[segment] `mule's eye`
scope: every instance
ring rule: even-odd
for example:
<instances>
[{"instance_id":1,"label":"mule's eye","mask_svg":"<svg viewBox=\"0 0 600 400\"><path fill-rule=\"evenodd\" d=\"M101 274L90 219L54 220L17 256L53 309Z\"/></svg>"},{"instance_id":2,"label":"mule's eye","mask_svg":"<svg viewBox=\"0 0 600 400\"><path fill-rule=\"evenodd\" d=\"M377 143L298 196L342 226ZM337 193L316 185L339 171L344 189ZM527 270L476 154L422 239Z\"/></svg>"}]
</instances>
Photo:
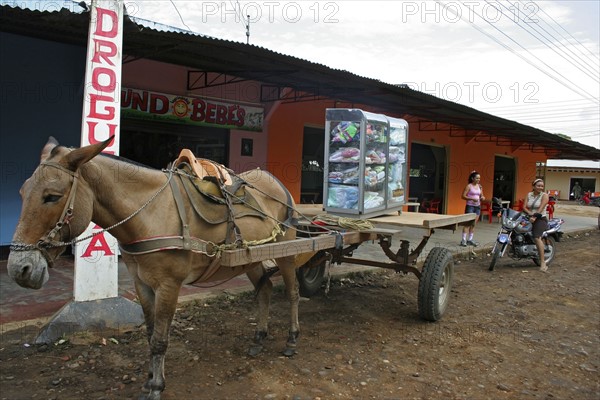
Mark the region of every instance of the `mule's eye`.
<instances>
[{"instance_id":1,"label":"mule's eye","mask_svg":"<svg viewBox=\"0 0 600 400\"><path fill-rule=\"evenodd\" d=\"M62 197L62 195L59 195L49 194L45 196L44 195L43 202L46 203L55 203L59 201Z\"/></svg>"}]
</instances>

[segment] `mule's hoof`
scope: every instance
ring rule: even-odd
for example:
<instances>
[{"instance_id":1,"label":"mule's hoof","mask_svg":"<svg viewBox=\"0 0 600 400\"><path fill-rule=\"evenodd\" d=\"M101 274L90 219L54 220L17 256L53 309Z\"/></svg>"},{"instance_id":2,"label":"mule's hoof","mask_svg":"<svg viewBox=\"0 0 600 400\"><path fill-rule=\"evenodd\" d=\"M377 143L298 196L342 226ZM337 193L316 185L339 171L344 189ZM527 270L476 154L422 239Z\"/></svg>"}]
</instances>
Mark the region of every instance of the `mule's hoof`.
<instances>
[{"instance_id":1,"label":"mule's hoof","mask_svg":"<svg viewBox=\"0 0 600 400\"><path fill-rule=\"evenodd\" d=\"M255 357L262 351L263 347L262 345L254 345L249 348L247 354L251 357Z\"/></svg>"},{"instance_id":2,"label":"mule's hoof","mask_svg":"<svg viewBox=\"0 0 600 400\"><path fill-rule=\"evenodd\" d=\"M160 400L161 396L161 392L159 391L152 391L152 392L145 394L141 394L138 398L138 400Z\"/></svg>"},{"instance_id":3,"label":"mule's hoof","mask_svg":"<svg viewBox=\"0 0 600 400\"><path fill-rule=\"evenodd\" d=\"M297 352L295 348L291 348L289 347L283 350L285 351L282 352L284 356L288 357L292 357L293 355L297 354Z\"/></svg>"}]
</instances>

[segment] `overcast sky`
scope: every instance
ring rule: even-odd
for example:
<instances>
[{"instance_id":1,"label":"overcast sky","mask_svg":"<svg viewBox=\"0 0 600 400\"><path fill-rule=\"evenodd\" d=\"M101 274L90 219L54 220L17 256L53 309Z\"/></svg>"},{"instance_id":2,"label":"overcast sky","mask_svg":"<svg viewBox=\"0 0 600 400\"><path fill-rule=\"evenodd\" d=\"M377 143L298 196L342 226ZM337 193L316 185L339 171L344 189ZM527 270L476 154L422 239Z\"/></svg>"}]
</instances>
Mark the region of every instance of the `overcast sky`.
<instances>
[{"instance_id":1,"label":"overcast sky","mask_svg":"<svg viewBox=\"0 0 600 400\"><path fill-rule=\"evenodd\" d=\"M433 1L191 1L155 1L125 2L131 15L222 39L246 42L246 16L250 14L250 44L390 83L405 83L416 89L487 112L555 133L563 133L580 142L600 149L599 1Z\"/></svg>"},{"instance_id":2,"label":"overcast sky","mask_svg":"<svg viewBox=\"0 0 600 400\"><path fill-rule=\"evenodd\" d=\"M291 1L270 1L124 0L130 15L221 39L246 42L246 16L250 14L250 44L392 84L404 83L418 90L553 133L563 133L582 143L600 148L600 122L599 21L600 9L598 0L544 1L510 0L434 1L364 1L352 0L330 1L303 0ZM50 10L68 1L36 1L37 7ZM22 3L18 1L2 1L2 3Z\"/></svg>"}]
</instances>

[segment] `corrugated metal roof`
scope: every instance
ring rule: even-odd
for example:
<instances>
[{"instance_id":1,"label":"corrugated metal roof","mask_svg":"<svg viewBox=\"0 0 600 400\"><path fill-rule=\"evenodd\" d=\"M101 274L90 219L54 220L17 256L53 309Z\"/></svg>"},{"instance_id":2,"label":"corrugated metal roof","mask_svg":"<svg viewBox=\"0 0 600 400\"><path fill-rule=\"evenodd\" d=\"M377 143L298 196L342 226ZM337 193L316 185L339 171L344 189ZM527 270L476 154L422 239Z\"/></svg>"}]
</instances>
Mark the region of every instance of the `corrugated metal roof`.
<instances>
[{"instance_id":1,"label":"corrugated metal roof","mask_svg":"<svg viewBox=\"0 0 600 400\"><path fill-rule=\"evenodd\" d=\"M279 53L258 46L215 38L155 24L151 22L126 18L124 25L124 54L133 58L145 58L189 67L193 70L220 73L261 82L280 88L291 88L298 92L308 93L317 98L328 98L346 103L369 105L391 115L412 116L411 121L419 120L445 124L437 129L445 129L452 136L469 138L476 141L496 142L500 146L506 146L515 149L523 146L552 158L583 160L600 160L600 150L535 128L489 114L400 85L394 85ZM38 11L0 5L0 30L54 41L86 46L89 17L87 12L76 13L65 9L58 11Z\"/></svg>"},{"instance_id":2,"label":"corrugated metal roof","mask_svg":"<svg viewBox=\"0 0 600 400\"><path fill-rule=\"evenodd\" d=\"M550 160L546 163L547 167L558 168L578 168L589 169L600 170L600 162L596 161L567 160L557 159L559 160Z\"/></svg>"}]
</instances>

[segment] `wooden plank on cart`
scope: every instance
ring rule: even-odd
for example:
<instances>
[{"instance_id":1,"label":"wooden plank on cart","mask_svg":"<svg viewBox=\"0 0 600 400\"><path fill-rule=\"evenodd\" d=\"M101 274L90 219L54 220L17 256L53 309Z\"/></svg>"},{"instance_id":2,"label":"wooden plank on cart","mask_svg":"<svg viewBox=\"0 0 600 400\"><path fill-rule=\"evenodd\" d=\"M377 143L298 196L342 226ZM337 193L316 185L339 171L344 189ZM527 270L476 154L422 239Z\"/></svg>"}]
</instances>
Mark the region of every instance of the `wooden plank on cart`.
<instances>
[{"instance_id":1,"label":"wooden plank on cart","mask_svg":"<svg viewBox=\"0 0 600 400\"><path fill-rule=\"evenodd\" d=\"M241 249L227 250L223 251L221 255L221 265L231 267L283 257L316 252L322 250L335 248L336 244L345 245L360 243L364 241L377 239L378 235L374 232L368 232L351 231L338 234L325 234L309 238L300 238L290 241L269 243Z\"/></svg>"},{"instance_id":2,"label":"wooden plank on cart","mask_svg":"<svg viewBox=\"0 0 600 400\"><path fill-rule=\"evenodd\" d=\"M375 224L385 224L430 229L438 228L443 229L455 229L460 225L468 224L475 219L475 214L446 215L442 214L424 213L418 213L404 212L400 215L394 215L390 214L374 218L369 219L369 221Z\"/></svg>"},{"instance_id":3,"label":"wooden plank on cart","mask_svg":"<svg viewBox=\"0 0 600 400\"><path fill-rule=\"evenodd\" d=\"M448 229L455 230L460 226L470 224L475 218L475 214L467 214L451 215L428 213L404 212L400 214L392 213L381 216L367 219L376 226L380 224L391 225L401 227L408 227L425 229L429 230L434 229ZM300 213L308 217L324 214L324 212L321 204L300 204L296 206Z\"/></svg>"},{"instance_id":4,"label":"wooden plank on cart","mask_svg":"<svg viewBox=\"0 0 600 400\"><path fill-rule=\"evenodd\" d=\"M384 236L389 236L403 232L397 228L383 228L378 226L372 227L374 228L360 230L361 233L378 234ZM304 228L310 227L317 228L321 228L333 231L338 231L343 232L346 230L340 226L328 225L316 225L309 221L298 221L297 226Z\"/></svg>"}]
</instances>

